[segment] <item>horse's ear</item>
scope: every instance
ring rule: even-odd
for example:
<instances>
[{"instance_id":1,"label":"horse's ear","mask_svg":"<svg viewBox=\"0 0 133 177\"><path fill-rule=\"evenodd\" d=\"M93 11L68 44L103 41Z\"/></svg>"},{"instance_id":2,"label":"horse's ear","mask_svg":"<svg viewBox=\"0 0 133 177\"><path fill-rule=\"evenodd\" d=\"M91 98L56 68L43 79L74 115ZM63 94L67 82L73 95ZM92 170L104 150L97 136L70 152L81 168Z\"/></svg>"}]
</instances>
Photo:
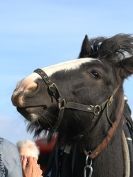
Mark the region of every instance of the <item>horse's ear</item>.
<instances>
[{"instance_id":1,"label":"horse's ear","mask_svg":"<svg viewBox=\"0 0 133 177\"><path fill-rule=\"evenodd\" d=\"M133 56L128 58L122 60L122 61L119 62L120 72L120 76L124 79L133 74Z\"/></svg>"},{"instance_id":2,"label":"horse's ear","mask_svg":"<svg viewBox=\"0 0 133 177\"><path fill-rule=\"evenodd\" d=\"M85 37L82 43L81 50L79 56L79 58L82 58L89 57L91 53L91 45L87 35L85 35Z\"/></svg>"}]
</instances>

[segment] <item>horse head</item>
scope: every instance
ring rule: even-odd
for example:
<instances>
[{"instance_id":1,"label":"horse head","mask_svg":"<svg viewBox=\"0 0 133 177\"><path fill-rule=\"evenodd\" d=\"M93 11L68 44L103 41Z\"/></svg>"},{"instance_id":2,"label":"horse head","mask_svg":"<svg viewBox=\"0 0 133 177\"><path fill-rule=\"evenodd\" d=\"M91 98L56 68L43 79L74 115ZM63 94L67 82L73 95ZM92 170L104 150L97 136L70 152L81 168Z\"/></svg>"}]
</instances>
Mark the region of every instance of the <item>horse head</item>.
<instances>
[{"instance_id":1,"label":"horse head","mask_svg":"<svg viewBox=\"0 0 133 177\"><path fill-rule=\"evenodd\" d=\"M43 130L53 131L54 128L66 142L73 141L74 137L88 135L90 138L96 136L93 130L96 126L98 131L102 130L103 138L111 123L115 121L115 116L114 116L116 108L119 104L120 92L123 98L123 81L133 73L133 37L125 34L119 34L109 38L104 38L102 37L89 40L87 36L84 38L79 56L79 58L47 67L42 68L39 74L37 70L19 82L14 91L12 97L12 103L16 106L18 111L29 121L29 128L35 131L35 134L39 134ZM61 121L58 116L62 114ZM63 113L60 111L63 107Z\"/></svg>"}]
</instances>

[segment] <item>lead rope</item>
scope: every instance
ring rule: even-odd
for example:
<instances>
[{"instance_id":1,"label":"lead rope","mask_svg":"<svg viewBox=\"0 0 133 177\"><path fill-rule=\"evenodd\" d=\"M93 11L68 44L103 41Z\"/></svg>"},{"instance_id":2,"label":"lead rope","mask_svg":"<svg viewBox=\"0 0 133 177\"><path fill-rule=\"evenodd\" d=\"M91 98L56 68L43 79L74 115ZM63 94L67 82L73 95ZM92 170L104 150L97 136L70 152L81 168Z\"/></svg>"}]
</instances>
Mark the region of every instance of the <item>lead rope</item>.
<instances>
[{"instance_id":1,"label":"lead rope","mask_svg":"<svg viewBox=\"0 0 133 177\"><path fill-rule=\"evenodd\" d=\"M125 171L125 177L130 177L130 157L129 150L127 142L124 131L122 131L122 138L123 152L124 161Z\"/></svg>"}]
</instances>

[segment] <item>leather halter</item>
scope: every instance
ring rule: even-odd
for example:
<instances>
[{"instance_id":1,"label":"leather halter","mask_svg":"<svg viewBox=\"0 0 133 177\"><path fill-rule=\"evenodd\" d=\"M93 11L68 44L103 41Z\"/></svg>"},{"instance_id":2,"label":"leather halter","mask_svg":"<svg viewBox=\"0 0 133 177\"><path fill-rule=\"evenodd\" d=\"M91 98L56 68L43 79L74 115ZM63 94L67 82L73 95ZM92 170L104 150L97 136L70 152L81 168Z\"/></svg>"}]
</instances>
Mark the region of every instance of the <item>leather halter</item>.
<instances>
[{"instance_id":1,"label":"leather halter","mask_svg":"<svg viewBox=\"0 0 133 177\"><path fill-rule=\"evenodd\" d=\"M47 87L48 91L49 96L50 95L52 101L54 97L58 104L59 112L59 113L57 122L53 128L53 132L57 131L62 121L65 109L73 109L86 112L90 112L94 114L94 116L99 116L102 111L107 107L111 105L114 97L119 88L119 87L116 88L111 96L105 101L100 105L86 105L74 102L67 102L64 97L63 99L55 83L53 83L45 72L41 69L37 69L33 71L38 74L39 74L45 83ZM111 121L111 126L107 134L107 135L99 145L92 151L86 152L88 151L84 150L85 155L92 159L96 158L107 146L111 140L113 136L114 135L122 117L122 115L124 107L124 101L122 93L120 96L120 102L119 106L116 111L117 117L113 123Z\"/></svg>"},{"instance_id":2,"label":"leather halter","mask_svg":"<svg viewBox=\"0 0 133 177\"><path fill-rule=\"evenodd\" d=\"M56 131L59 127L61 122L63 117L62 118L63 114L61 117L62 112L61 114L62 110L64 113L64 109L73 109L86 112L90 112L94 114L94 116L98 116L105 107L108 102L108 106L109 105L112 103L114 94L117 92L115 91L110 98L105 101L100 105L87 105L79 103L74 102L70 102L66 101L66 99L62 97L56 84L52 82L46 73L41 69L37 69L33 71L38 74L39 74L45 83L46 84L48 93L51 98L51 100L53 100L53 96L54 97L58 104L58 107L60 111L59 114L57 124L55 127L56 127Z\"/></svg>"}]
</instances>

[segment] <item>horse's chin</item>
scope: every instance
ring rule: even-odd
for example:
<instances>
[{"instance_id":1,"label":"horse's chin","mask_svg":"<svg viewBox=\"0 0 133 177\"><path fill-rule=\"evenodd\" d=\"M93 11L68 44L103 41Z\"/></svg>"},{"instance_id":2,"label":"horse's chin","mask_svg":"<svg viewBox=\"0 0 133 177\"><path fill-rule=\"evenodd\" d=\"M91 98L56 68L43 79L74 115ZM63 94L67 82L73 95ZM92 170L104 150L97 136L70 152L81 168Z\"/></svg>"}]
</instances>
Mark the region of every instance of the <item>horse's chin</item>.
<instances>
[{"instance_id":1,"label":"horse's chin","mask_svg":"<svg viewBox=\"0 0 133 177\"><path fill-rule=\"evenodd\" d=\"M54 127L55 122L57 121L57 117L48 109L46 108L48 107L40 106L36 107L38 106L34 107L17 107L18 112L30 123L33 124L31 123L35 123L37 127L37 125L38 125L42 127L44 128L42 129L49 129L53 127Z\"/></svg>"},{"instance_id":2,"label":"horse's chin","mask_svg":"<svg viewBox=\"0 0 133 177\"><path fill-rule=\"evenodd\" d=\"M40 119L41 115L44 111L44 108L42 107L22 107L24 108L20 107L17 107L18 112L27 120L31 122L38 121Z\"/></svg>"}]
</instances>

